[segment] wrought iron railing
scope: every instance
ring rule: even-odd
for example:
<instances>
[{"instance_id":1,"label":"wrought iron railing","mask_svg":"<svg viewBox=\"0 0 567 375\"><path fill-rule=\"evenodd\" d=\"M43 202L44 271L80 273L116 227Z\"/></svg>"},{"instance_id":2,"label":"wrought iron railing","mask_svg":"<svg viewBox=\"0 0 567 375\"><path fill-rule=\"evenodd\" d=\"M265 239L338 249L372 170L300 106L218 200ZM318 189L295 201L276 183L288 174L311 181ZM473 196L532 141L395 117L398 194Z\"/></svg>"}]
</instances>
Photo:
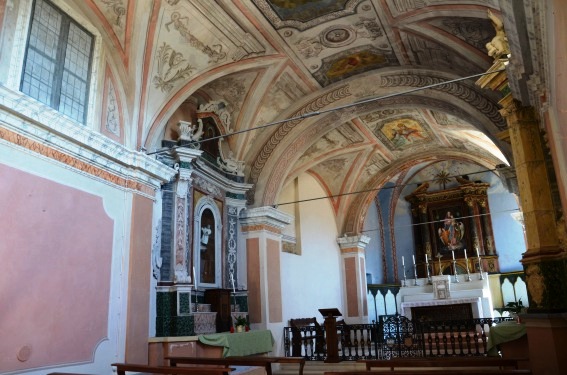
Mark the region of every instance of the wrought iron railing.
<instances>
[{"instance_id":1,"label":"wrought iron railing","mask_svg":"<svg viewBox=\"0 0 567 375\"><path fill-rule=\"evenodd\" d=\"M488 333L490 326L510 318L487 318L464 320L414 322L400 315L395 315L382 320L378 323L368 324L353 324L337 325L337 336L339 359L346 361L351 361L363 359L386 359L400 357L486 356ZM303 327L284 327L284 350L286 356L301 356L308 360L319 361L327 359L327 350L326 346L327 334L323 326L307 326Z\"/></svg>"}]
</instances>

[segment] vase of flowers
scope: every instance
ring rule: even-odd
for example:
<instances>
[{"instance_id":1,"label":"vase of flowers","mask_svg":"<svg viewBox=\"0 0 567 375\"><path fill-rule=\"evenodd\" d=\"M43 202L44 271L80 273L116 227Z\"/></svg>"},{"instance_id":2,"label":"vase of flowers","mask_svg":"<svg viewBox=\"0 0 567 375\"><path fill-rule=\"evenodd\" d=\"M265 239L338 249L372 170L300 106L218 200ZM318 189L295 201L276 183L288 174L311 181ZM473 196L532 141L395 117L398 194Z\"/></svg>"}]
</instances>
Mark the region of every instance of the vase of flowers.
<instances>
[{"instance_id":1,"label":"vase of flowers","mask_svg":"<svg viewBox=\"0 0 567 375\"><path fill-rule=\"evenodd\" d=\"M235 322L234 324L236 328L236 332L243 332L246 328L248 326L248 322L246 317L240 315L235 318Z\"/></svg>"},{"instance_id":2,"label":"vase of flowers","mask_svg":"<svg viewBox=\"0 0 567 375\"><path fill-rule=\"evenodd\" d=\"M504 308L503 307L502 311L508 311L510 315L510 317L514 318L519 324L520 320L520 319L518 314L523 313L525 313L525 308L523 305L521 298L517 301L512 302L508 302Z\"/></svg>"}]
</instances>

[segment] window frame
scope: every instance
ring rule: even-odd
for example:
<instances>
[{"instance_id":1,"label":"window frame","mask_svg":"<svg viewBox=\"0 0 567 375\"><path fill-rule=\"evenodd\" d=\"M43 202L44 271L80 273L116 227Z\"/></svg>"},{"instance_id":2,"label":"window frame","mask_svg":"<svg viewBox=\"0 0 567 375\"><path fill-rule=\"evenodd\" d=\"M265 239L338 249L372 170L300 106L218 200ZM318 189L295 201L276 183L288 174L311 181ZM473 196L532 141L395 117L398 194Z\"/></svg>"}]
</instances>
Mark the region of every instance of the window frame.
<instances>
[{"instance_id":1,"label":"window frame","mask_svg":"<svg viewBox=\"0 0 567 375\"><path fill-rule=\"evenodd\" d=\"M86 126L89 112L89 101L91 93L91 88L93 72L92 71L95 58L95 46L97 42L96 36L90 31L82 25L73 17L50 0L33 0L28 25L22 66L19 83L19 91L25 95L46 105L68 118ZM28 63L28 55L30 48L30 40L35 18L35 11L38 1L41 1L54 9L61 17L60 33L57 40L56 53L55 59L47 58L54 62L53 78L51 81L51 88L50 103L45 103L39 99L23 91L24 80L26 73L26 67ZM65 66L67 49L69 45L69 33L72 24L90 37L90 47L88 53L88 58L87 77L85 81L84 100L82 103L83 114L81 119L77 119L61 111L60 112L61 96ZM67 70L68 74L77 77L75 74ZM43 55L43 53L32 47L37 53Z\"/></svg>"}]
</instances>

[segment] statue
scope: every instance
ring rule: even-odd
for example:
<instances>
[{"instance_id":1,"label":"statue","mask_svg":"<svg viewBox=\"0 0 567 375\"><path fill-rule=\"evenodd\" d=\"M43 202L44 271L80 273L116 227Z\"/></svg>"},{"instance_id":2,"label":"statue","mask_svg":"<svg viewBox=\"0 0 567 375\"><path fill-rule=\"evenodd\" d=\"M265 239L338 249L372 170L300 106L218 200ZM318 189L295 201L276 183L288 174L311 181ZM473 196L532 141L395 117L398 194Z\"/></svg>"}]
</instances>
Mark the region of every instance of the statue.
<instances>
[{"instance_id":1,"label":"statue","mask_svg":"<svg viewBox=\"0 0 567 375\"><path fill-rule=\"evenodd\" d=\"M217 157L217 163L222 170L227 173L239 176L244 176L244 169L245 165L244 161L240 161L235 158L232 150L228 150L228 156L225 157L223 150L222 143L223 139L221 138L219 141L219 149L220 157Z\"/></svg>"},{"instance_id":2,"label":"statue","mask_svg":"<svg viewBox=\"0 0 567 375\"><path fill-rule=\"evenodd\" d=\"M488 55L493 57L495 59L499 59L500 57L508 55L510 51L507 37L506 37L504 29L503 22L497 17L488 9L488 16L492 23L496 31L496 34L492 40L485 45L488 51Z\"/></svg>"},{"instance_id":3,"label":"statue","mask_svg":"<svg viewBox=\"0 0 567 375\"><path fill-rule=\"evenodd\" d=\"M208 244L209 237L212 231L209 224L205 227L202 227L201 230L201 243L206 245L207 244Z\"/></svg>"},{"instance_id":4,"label":"statue","mask_svg":"<svg viewBox=\"0 0 567 375\"><path fill-rule=\"evenodd\" d=\"M187 141L198 142L201 138L204 132L203 129L203 123L201 119L198 119L198 128L189 121L179 121L178 125L180 134L178 139L180 140ZM199 148L201 146L197 143L194 145L198 147L195 148Z\"/></svg>"}]
</instances>

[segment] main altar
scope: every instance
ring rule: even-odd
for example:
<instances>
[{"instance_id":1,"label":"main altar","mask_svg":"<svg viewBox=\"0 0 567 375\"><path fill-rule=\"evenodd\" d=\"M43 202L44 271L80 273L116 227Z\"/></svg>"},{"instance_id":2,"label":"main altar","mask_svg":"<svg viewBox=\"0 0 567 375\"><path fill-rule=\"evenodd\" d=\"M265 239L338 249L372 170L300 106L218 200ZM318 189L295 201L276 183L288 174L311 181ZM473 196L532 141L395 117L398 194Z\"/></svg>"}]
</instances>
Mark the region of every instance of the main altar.
<instances>
[{"instance_id":1,"label":"main altar","mask_svg":"<svg viewBox=\"0 0 567 375\"><path fill-rule=\"evenodd\" d=\"M427 320L451 320L458 319L487 318L493 317L493 305L488 280L488 274L472 273L468 282L467 275L457 275L457 283L453 275L440 275L429 278L408 279L405 287L400 288L397 301L397 311L410 319Z\"/></svg>"}]
</instances>

